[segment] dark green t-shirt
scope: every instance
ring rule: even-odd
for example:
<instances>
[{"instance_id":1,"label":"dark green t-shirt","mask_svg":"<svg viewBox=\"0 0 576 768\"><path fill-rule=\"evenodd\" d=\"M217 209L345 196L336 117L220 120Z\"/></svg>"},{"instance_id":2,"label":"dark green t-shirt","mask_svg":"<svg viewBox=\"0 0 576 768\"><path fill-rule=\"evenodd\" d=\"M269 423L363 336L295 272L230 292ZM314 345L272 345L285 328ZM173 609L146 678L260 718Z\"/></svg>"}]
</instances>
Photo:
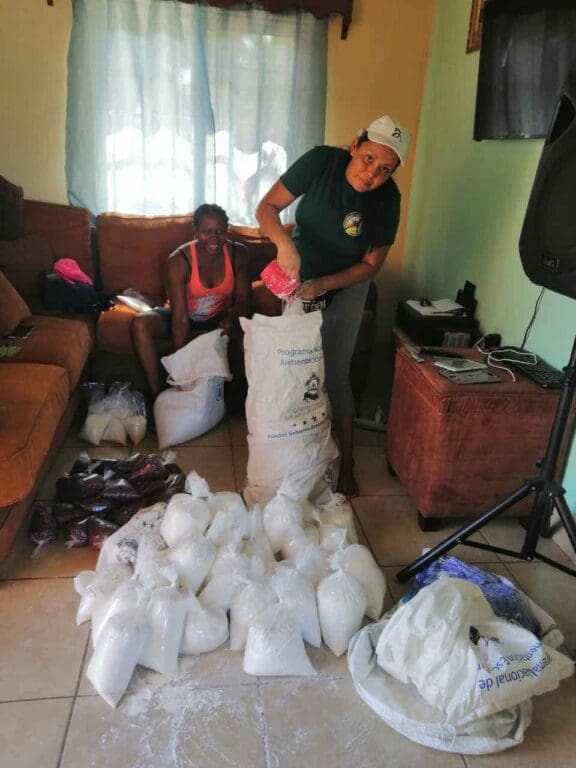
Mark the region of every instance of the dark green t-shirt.
<instances>
[{"instance_id":1,"label":"dark green t-shirt","mask_svg":"<svg viewBox=\"0 0 576 768\"><path fill-rule=\"evenodd\" d=\"M281 181L291 194L297 197L303 196L296 210L296 225L292 237L301 259L301 279L305 280L339 272L359 262L368 249L392 244L395 238L400 212L400 194L394 181L390 179L376 190L364 193L356 192L346 179L345 171L351 157L347 150L326 146L318 146L301 156L281 177ZM369 243L362 221L368 207L376 211L376 226Z\"/></svg>"}]
</instances>

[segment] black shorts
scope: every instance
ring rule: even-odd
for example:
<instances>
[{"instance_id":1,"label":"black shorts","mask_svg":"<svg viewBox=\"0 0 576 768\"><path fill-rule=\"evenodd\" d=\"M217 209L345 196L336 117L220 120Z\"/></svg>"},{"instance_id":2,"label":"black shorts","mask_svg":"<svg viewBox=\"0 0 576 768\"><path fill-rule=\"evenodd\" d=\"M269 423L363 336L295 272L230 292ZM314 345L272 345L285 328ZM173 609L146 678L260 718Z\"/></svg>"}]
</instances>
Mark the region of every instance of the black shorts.
<instances>
[{"instance_id":1,"label":"black shorts","mask_svg":"<svg viewBox=\"0 0 576 768\"><path fill-rule=\"evenodd\" d=\"M219 327L220 317L218 316L205 322L198 322L189 317L189 327L191 331L195 331L208 332L214 330ZM170 336L171 330L171 325L172 311L170 307L161 306L163 307L155 307L153 311L157 313L163 320L165 324L167 335Z\"/></svg>"}]
</instances>

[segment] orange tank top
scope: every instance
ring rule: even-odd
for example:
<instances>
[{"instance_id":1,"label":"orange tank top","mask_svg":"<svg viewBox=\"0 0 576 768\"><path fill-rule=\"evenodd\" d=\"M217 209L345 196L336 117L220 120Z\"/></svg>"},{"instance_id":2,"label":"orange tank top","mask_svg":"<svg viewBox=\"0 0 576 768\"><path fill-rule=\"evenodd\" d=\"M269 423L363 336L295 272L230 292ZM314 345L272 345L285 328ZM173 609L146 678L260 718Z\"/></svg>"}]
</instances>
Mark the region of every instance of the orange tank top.
<instances>
[{"instance_id":1,"label":"orange tank top","mask_svg":"<svg viewBox=\"0 0 576 768\"><path fill-rule=\"evenodd\" d=\"M225 269L223 280L219 285L209 288L203 286L199 273L195 242L191 242L189 248L189 256L191 268L190 280L187 289L188 312L191 319L197 322L205 322L226 311L232 304L235 283L235 279L228 247L224 245L223 249Z\"/></svg>"}]
</instances>

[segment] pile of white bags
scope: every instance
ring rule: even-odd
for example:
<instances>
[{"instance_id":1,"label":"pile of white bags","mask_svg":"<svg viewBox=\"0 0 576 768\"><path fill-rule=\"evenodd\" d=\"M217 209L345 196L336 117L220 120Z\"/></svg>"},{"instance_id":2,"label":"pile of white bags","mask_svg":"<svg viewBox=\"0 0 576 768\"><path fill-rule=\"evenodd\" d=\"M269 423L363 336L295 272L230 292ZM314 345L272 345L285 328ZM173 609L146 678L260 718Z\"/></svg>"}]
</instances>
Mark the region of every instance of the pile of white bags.
<instances>
[{"instance_id":1,"label":"pile of white bags","mask_svg":"<svg viewBox=\"0 0 576 768\"><path fill-rule=\"evenodd\" d=\"M212 428L224 417L225 411L223 396L223 382L231 379L227 358L228 336L217 329L211 332L200 335L172 355L162 357L161 361L168 373L168 382L171 386L159 395L154 404L154 414L160 449L185 442L205 433Z\"/></svg>"},{"instance_id":2,"label":"pile of white bags","mask_svg":"<svg viewBox=\"0 0 576 768\"><path fill-rule=\"evenodd\" d=\"M560 681L574 673L574 661L557 650L563 639L552 619L524 596L540 626L540 637L520 626L498 617L478 585L466 580L442 575L388 615L379 623L363 629L350 644L348 657L351 674L358 693L391 726L414 741L440 750L471 754L481 754L499 751L520 744L531 719L531 697L555 689Z\"/></svg>"},{"instance_id":3,"label":"pile of white bags","mask_svg":"<svg viewBox=\"0 0 576 768\"><path fill-rule=\"evenodd\" d=\"M351 505L341 496L332 496L324 509L277 493L263 509L257 506L248 511L238 493L211 493L206 481L193 472L186 478L187 493L176 494L168 501L142 510L104 542L94 572L82 572L74 579L75 589L81 597L76 623L91 620L94 651L86 674L96 689L111 706L116 706L127 687L138 664L166 675L177 675L179 654L209 653L230 639L230 649L243 652L245 672L258 675L315 675L305 646L319 647L323 641L337 655L342 655L367 614L381 617L385 591L384 577L367 549L356 543ZM322 537L323 529L338 532L338 536ZM331 546L322 547L323 537Z\"/></svg>"},{"instance_id":4,"label":"pile of white bags","mask_svg":"<svg viewBox=\"0 0 576 768\"><path fill-rule=\"evenodd\" d=\"M246 407L249 454L247 469L247 483L244 495L249 505L267 502L283 484L291 497L300 501L307 499L318 501L329 489L332 463L338 454L331 432L329 406L325 390L323 349L320 330L322 319L320 312L296 314L300 301L289 304L290 311L281 316L270 317L256 314L252 319L240 318L244 334L245 364L249 386Z\"/></svg>"},{"instance_id":5,"label":"pile of white bags","mask_svg":"<svg viewBox=\"0 0 576 768\"><path fill-rule=\"evenodd\" d=\"M104 385L98 382L87 382L84 386L88 400L88 407L87 416L80 433L81 438L95 445L99 445L102 440L119 443L126 446L129 438L133 445L138 445L145 435L147 426L146 409L142 393L131 389L131 384L127 382L114 382L106 392Z\"/></svg>"}]
</instances>

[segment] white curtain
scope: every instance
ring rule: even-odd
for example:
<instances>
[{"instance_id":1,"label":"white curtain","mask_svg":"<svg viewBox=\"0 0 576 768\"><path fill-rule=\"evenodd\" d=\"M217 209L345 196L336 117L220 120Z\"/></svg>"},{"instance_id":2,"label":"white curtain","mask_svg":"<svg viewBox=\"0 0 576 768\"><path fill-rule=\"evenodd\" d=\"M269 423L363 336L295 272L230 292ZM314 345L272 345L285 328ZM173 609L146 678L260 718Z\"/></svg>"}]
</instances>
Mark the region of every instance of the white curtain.
<instances>
[{"instance_id":1,"label":"white curtain","mask_svg":"<svg viewBox=\"0 0 576 768\"><path fill-rule=\"evenodd\" d=\"M302 11L273 15L251 5L224 10L202 5L190 5L171 0L76 0L69 55L66 170L70 203L86 207L94 214L107 210L128 213L165 214L189 212L203 202L215 202L225 208L233 223L255 224L254 211L259 198L296 157L323 140L325 108L327 24Z\"/></svg>"}]
</instances>

